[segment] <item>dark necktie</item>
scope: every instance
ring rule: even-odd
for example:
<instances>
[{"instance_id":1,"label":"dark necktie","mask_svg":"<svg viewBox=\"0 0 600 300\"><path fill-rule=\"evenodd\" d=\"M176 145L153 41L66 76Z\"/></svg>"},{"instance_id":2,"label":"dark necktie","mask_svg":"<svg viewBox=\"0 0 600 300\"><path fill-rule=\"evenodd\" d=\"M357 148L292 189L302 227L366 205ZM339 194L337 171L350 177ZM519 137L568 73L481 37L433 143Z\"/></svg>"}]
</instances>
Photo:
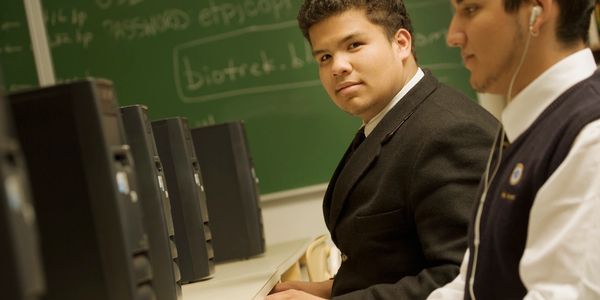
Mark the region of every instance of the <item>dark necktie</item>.
<instances>
[{"instance_id":1,"label":"dark necktie","mask_svg":"<svg viewBox=\"0 0 600 300\"><path fill-rule=\"evenodd\" d=\"M364 140L365 139L364 126L360 128L356 134L351 144L351 153L353 153L360 145Z\"/></svg>"},{"instance_id":2,"label":"dark necktie","mask_svg":"<svg viewBox=\"0 0 600 300\"><path fill-rule=\"evenodd\" d=\"M342 162L344 166L345 166L359 146L365 140L364 127L364 126L359 129L355 135L355 136L350 145L350 148L348 152L344 157Z\"/></svg>"}]
</instances>

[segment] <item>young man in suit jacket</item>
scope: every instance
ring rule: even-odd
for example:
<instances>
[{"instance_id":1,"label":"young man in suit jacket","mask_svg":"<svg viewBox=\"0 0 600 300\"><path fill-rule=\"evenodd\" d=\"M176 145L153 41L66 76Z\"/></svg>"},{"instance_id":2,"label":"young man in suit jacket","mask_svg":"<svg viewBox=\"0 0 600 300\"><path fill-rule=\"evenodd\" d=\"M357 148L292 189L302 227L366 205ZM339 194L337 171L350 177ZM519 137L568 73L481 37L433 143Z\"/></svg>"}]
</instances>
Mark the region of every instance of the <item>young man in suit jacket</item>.
<instances>
[{"instance_id":1,"label":"young man in suit jacket","mask_svg":"<svg viewBox=\"0 0 600 300\"><path fill-rule=\"evenodd\" d=\"M432 290L449 282L458 274L462 256L466 248L468 222L472 205L497 124L494 118L475 103L457 91L437 81L430 71L419 68L414 57L411 26L402 0L325 0L305 0L298 17L300 27L310 43L319 68L320 81L335 104L348 113L362 119L363 125L333 174L323 202L324 217L333 241L342 253L342 264L334 279L319 283L289 282L279 284L267 299L313 299L317 297L339 299L424 299Z\"/></svg>"}]
</instances>

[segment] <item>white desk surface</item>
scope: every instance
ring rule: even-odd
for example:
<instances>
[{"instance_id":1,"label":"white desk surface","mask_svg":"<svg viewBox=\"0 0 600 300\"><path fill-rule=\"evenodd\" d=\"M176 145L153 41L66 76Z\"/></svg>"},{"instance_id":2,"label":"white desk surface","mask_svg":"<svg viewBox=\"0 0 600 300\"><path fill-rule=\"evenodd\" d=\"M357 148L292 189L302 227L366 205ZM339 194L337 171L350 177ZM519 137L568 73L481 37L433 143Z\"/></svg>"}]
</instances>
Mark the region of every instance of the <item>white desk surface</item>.
<instances>
[{"instance_id":1,"label":"white desk surface","mask_svg":"<svg viewBox=\"0 0 600 300\"><path fill-rule=\"evenodd\" d=\"M309 244L313 239L308 238L267 246L265 254L246 260L216 264L213 278L198 282L182 285L183 300L262 300L279 281L282 273L298 261L305 252Z\"/></svg>"}]
</instances>

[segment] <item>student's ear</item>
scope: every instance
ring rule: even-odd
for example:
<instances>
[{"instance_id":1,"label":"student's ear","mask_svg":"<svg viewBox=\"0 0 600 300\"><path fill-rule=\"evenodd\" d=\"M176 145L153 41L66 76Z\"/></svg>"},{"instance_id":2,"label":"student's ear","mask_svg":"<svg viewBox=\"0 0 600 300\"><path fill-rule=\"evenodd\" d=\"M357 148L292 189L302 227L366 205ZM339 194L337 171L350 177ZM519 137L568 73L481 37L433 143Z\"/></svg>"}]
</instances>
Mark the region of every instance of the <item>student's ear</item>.
<instances>
[{"instance_id":1,"label":"student's ear","mask_svg":"<svg viewBox=\"0 0 600 300\"><path fill-rule=\"evenodd\" d=\"M393 45L397 50L402 59L406 58L412 54L412 37L409 31L403 28L400 28L396 33L392 41Z\"/></svg>"}]
</instances>

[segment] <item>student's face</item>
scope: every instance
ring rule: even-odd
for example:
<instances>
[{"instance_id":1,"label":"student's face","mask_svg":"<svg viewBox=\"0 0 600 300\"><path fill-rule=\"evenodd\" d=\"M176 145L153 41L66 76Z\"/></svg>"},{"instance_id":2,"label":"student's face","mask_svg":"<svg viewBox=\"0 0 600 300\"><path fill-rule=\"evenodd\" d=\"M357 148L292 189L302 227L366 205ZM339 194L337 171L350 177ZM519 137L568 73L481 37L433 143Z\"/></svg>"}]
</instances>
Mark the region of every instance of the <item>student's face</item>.
<instances>
[{"instance_id":1,"label":"student's face","mask_svg":"<svg viewBox=\"0 0 600 300\"><path fill-rule=\"evenodd\" d=\"M460 48L464 65L471 72L470 83L476 91L500 94L506 94L510 80L515 71L523 50L527 32L526 25L519 21L519 15L523 9L519 9L519 13L512 12L508 14L504 9L502 0L451 0L455 13L450 24L447 37L448 45Z\"/></svg>"},{"instance_id":2,"label":"student's face","mask_svg":"<svg viewBox=\"0 0 600 300\"><path fill-rule=\"evenodd\" d=\"M319 75L323 86L335 104L343 110L366 121L370 120L386 106L402 87L405 81L403 61L411 55L411 36L404 28L400 30L392 40L386 35L383 28L370 22L367 18L363 10L353 9L328 18L313 25L309 30L309 34L314 56L319 66Z\"/></svg>"}]
</instances>

